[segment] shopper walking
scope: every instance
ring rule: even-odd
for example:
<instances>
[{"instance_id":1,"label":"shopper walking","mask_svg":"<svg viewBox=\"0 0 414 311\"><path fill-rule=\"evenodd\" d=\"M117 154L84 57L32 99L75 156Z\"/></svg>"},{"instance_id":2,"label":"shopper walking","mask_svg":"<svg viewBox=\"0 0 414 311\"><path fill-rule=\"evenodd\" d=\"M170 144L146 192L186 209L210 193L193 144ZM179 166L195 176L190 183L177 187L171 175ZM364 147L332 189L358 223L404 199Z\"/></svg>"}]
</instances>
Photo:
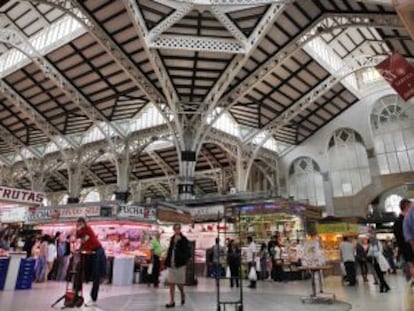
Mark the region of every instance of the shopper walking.
<instances>
[{"instance_id":1,"label":"shopper walking","mask_svg":"<svg viewBox=\"0 0 414 311\"><path fill-rule=\"evenodd\" d=\"M395 222L393 228L393 232L396 239L397 244L398 248L398 253L397 257L401 263L401 267L405 276L406 280L409 281L411 277L410 270L413 270L414 262L414 252L409 243L405 240L404 236L403 227L404 219L410 209L411 205L411 201L407 199L402 199L400 202L400 208L401 212L398 218Z\"/></svg>"},{"instance_id":2,"label":"shopper walking","mask_svg":"<svg viewBox=\"0 0 414 311\"><path fill-rule=\"evenodd\" d=\"M45 282L47 279L47 268L48 246L48 242L50 239L49 235L44 235L41 239L38 251L38 255L36 265L35 281L38 282Z\"/></svg>"},{"instance_id":3,"label":"shopper walking","mask_svg":"<svg viewBox=\"0 0 414 311\"><path fill-rule=\"evenodd\" d=\"M186 266L190 258L190 249L188 240L181 232L181 224L175 224L173 228L174 230L174 234L170 241L168 252L165 264L168 268L168 278L170 297L170 302L166 304L166 308L175 308L175 288L177 284L177 286L180 292L181 296L181 305L185 305L185 297L184 288L186 276Z\"/></svg>"},{"instance_id":4,"label":"shopper walking","mask_svg":"<svg viewBox=\"0 0 414 311\"><path fill-rule=\"evenodd\" d=\"M412 250L414 251L414 208L411 202L410 201L409 208L409 209L404 220L403 226L404 236L405 240L410 244ZM410 274L413 279L414 277L414 265L410 265Z\"/></svg>"},{"instance_id":5,"label":"shopper walking","mask_svg":"<svg viewBox=\"0 0 414 311\"><path fill-rule=\"evenodd\" d=\"M380 287L380 293L387 292L391 289L390 288L385 279L385 273L388 271L390 267L388 263L383 254L383 249L381 244L375 237L371 237L370 244L369 253L368 251L368 256L372 258L374 268L378 278Z\"/></svg>"},{"instance_id":6,"label":"shopper walking","mask_svg":"<svg viewBox=\"0 0 414 311\"><path fill-rule=\"evenodd\" d=\"M283 282L284 280L284 273L283 266L284 264L282 256L282 245L279 238L278 238L275 245L274 254L275 275L274 280L277 282Z\"/></svg>"},{"instance_id":7,"label":"shopper walking","mask_svg":"<svg viewBox=\"0 0 414 311\"><path fill-rule=\"evenodd\" d=\"M57 250L55 242L53 238L49 237L48 236L48 241L47 260L47 279L50 280L54 279L54 277L53 275L55 271L57 255Z\"/></svg>"},{"instance_id":8,"label":"shopper walking","mask_svg":"<svg viewBox=\"0 0 414 311\"><path fill-rule=\"evenodd\" d=\"M268 271L267 270L267 264L268 252L267 248L266 243L262 243L260 251L260 280L266 280L267 278Z\"/></svg>"},{"instance_id":9,"label":"shopper walking","mask_svg":"<svg viewBox=\"0 0 414 311\"><path fill-rule=\"evenodd\" d=\"M356 259L359 265L363 279L364 282L368 282L368 254L369 246L368 239L364 237L357 243L356 252Z\"/></svg>"},{"instance_id":10,"label":"shopper walking","mask_svg":"<svg viewBox=\"0 0 414 311\"><path fill-rule=\"evenodd\" d=\"M346 272L347 280L349 282L348 286L355 286L356 284L356 279L355 258L355 252L353 244L349 241L349 237L345 236L344 236L342 241L340 245L340 251L341 259L344 264Z\"/></svg>"},{"instance_id":11,"label":"shopper walking","mask_svg":"<svg viewBox=\"0 0 414 311\"><path fill-rule=\"evenodd\" d=\"M255 261L257 249L256 251L256 245L254 242L252 237L250 236L248 237L247 238L248 246L247 253L248 271L249 275L252 268L255 270L256 265ZM256 287L256 283L258 283L254 280L250 280L250 283L249 288L255 289Z\"/></svg>"},{"instance_id":12,"label":"shopper walking","mask_svg":"<svg viewBox=\"0 0 414 311\"><path fill-rule=\"evenodd\" d=\"M85 305L88 307L92 307L97 305L97 302L101 279L105 277L106 273L106 265L107 261L106 257L105 252L95 233L91 227L89 226L84 218L79 218L77 222L77 226L76 237L81 240L81 251L83 252L90 253L92 257L91 262L92 274L91 272L92 280L92 286L90 294L91 301Z\"/></svg>"},{"instance_id":13,"label":"shopper walking","mask_svg":"<svg viewBox=\"0 0 414 311\"><path fill-rule=\"evenodd\" d=\"M276 237L277 236L272 236L269 242L268 243L268 251L269 257L271 261L270 278L270 280L275 280L275 262L274 257L275 253Z\"/></svg>"},{"instance_id":14,"label":"shopper walking","mask_svg":"<svg viewBox=\"0 0 414 311\"><path fill-rule=\"evenodd\" d=\"M228 245L227 256L227 264L230 270L230 284L231 288L233 288L235 284L238 289L239 286L239 276L240 266L241 262L240 249L238 246L234 241L235 240L230 240Z\"/></svg>"},{"instance_id":15,"label":"shopper walking","mask_svg":"<svg viewBox=\"0 0 414 311\"><path fill-rule=\"evenodd\" d=\"M157 232L154 239L153 239L151 243L152 263L153 267L152 270L152 279L154 287L156 288L159 286L160 266L160 259L162 251L160 240L160 233Z\"/></svg>"}]
</instances>

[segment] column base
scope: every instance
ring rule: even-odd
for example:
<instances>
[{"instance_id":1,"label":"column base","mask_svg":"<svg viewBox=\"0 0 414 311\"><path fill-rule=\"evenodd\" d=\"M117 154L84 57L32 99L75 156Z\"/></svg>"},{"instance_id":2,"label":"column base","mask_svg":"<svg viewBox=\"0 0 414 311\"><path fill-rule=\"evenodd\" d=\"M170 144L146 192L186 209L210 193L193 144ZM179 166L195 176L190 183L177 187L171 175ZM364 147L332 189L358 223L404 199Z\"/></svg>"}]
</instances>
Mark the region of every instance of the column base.
<instances>
[{"instance_id":1,"label":"column base","mask_svg":"<svg viewBox=\"0 0 414 311\"><path fill-rule=\"evenodd\" d=\"M80 198L76 197L68 197L67 200L67 204L78 204L80 202Z\"/></svg>"},{"instance_id":2,"label":"column base","mask_svg":"<svg viewBox=\"0 0 414 311\"><path fill-rule=\"evenodd\" d=\"M192 184L179 184L178 187L178 196L180 200L186 200L193 199L194 197L194 185Z\"/></svg>"},{"instance_id":3,"label":"column base","mask_svg":"<svg viewBox=\"0 0 414 311\"><path fill-rule=\"evenodd\" d=\"M127 203L128 199L128 198L130 194L129 192L120 192L116 191L115 193L114 191L115 196L115 200L118 201L125 203Z\"/></svg>"}]
</instances>

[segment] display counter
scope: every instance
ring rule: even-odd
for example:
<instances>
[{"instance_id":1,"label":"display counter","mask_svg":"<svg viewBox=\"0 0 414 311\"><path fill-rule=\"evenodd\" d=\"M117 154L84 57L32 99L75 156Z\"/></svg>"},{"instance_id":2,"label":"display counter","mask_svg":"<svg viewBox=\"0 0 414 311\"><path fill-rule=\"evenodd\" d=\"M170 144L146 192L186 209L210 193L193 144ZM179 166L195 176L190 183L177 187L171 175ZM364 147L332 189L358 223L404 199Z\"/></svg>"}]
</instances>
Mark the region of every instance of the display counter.
<instances>
[{"instance_id":1,"label":"display counter","mask_svg":"<svg viewBox=\"0 0 414 311\"><path fill-rule=\"evenodd\" d=\"M316 229L321 240L322 246L325 252L325 256L327 260L332 263L340 261L340 249L339 251L340 244L344 235L357 238L358 234L365 231L359 225L341 222L335 223L324 223L316 225Z\"/></svg>"},{"instance_id":2,"label":"display counter","mask_svg":"<svg viewBox=\"0 0 414 311\"><path fill-rule=\"evenodd\" d=\"M133 256L119 256L114 258L113 262L112 283L114 285L129 285L133 284L134 279L134 275L135 257Z\"/></svg>"},{"instance_id":3,"label":"display counter","mask_svg":"<svg viewBox=\"0 0 414 311\"><path fill-rule=\"evenodd\" d=\"M34 272L35 260L33 259L26 259L26 253L18 252L10 252L7 257L0 257L0 290L15 290L30 289L32 286Z\"/></svg>"}]
</instances>

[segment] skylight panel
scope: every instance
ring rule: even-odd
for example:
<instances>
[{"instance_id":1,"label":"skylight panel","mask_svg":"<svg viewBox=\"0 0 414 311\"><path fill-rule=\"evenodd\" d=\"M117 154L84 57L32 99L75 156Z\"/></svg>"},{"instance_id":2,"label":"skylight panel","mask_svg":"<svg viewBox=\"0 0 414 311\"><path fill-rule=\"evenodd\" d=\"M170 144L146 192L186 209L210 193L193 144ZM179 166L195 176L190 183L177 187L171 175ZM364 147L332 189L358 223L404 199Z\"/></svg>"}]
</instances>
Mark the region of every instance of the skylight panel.
<instances>
[{"instance_id":1,"label":"skylight panel","mask_svg":"<svg viewBox=\"0 0 414 311\"><path fill-rule=\"evenodd\" d=\"M66 15L43 30L28 39L29 42L41 55L45 55L85 33L86 31L82 24L76 19L69 15ZM27 55L25 55L16 48L12 48L7 52L0 56L0 78L5 76L30 63L30 61Z\"/></svg>"},{"instance_id":2,"label":"skylight panel","mask_svg":"<svg viewBox=\"0 0 414 311\"><path fill-rule=\"evenodd\" d=\"M153 127L164 124L166 123L162 115L161 114L153 104L148 104L138 116L130 121L129 132L134 132L143 129Z\"/></svg>"},{"instance_id":3,"label":"skylight panel","mask_svg":"<svg viewBox=\"0 0 414 311\"><path fill-rule=\"evenodd\" d=\"M348 66L347 65L328 44L324 42L322 38L318 37L305 44L304 49L310 55L322 66L329 72L334 76L340 79L342 84L355 95L359 98L359 91L358 84L356 79L355 74L351 74L345 77L341 77L341 71Z\"/></svg>"},{"instance_id":4,"label":"skylight panel","mask_svg":"<svg viewBox=\"0 0 414 311\"><path fill-rule=\"evenodd\" d=\"M227 112L223 114L214 122L213 127L231 135L237 137L241 137L240 134L240 126ZM217 108L215 112L210 116L207 118L207 122L210 124L213 120L217 114L221 113L222 109L221 108Z\"/></svg>"}]
</instances>

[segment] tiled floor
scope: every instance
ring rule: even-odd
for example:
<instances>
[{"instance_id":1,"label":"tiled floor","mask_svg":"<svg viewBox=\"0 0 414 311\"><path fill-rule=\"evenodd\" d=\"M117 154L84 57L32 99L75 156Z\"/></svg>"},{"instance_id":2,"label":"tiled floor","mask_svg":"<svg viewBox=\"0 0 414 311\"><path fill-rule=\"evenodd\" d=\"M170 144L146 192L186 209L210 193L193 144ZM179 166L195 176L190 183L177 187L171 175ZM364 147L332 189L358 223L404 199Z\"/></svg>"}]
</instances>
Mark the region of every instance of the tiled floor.
<instances>
[{"instance_id":1,"label":"tiled floor","mask_svg":"<svg viewBox=\"0 0 414 311\"><path fill-rule=\"evenodd\" d=\"M408 292L406 283L401 276L388 276L389 282L392 288L391 292L382 295L372 283L361 283L356 288L343 287L337 277L326 278L326 292L335 293L338 300L348 302L331 305L303 305L300 300L301 296L308 294L310 285L308 281L300 281L281 284L266 282L259 282L256 290L245 289L245 303L244 310L250 311L269 310L292 311L349 311L352 304L352 310L359 311L414 311L414 293ZM164 310L164 305L168 299L168 292L166 288L161 288L157 290L140 285L119 287L104 285L100 294L99 307L94 310L113 311L151 311ZM13 292L0 292L0 311L42 311L51 310L50 305L64 292L65 284L61 283L50 282L46 284L36 284L32 290ZM187 287L187 301L185 307L177 306L175 310L190 311L216 311L216 301L214 281L201 278L198 287ZM231 295L230 289L223 287L224 295ZM75 310L91 310L85 308ZM90 289L86 285L86 290Z\"/></svg>"}]
</instances>

